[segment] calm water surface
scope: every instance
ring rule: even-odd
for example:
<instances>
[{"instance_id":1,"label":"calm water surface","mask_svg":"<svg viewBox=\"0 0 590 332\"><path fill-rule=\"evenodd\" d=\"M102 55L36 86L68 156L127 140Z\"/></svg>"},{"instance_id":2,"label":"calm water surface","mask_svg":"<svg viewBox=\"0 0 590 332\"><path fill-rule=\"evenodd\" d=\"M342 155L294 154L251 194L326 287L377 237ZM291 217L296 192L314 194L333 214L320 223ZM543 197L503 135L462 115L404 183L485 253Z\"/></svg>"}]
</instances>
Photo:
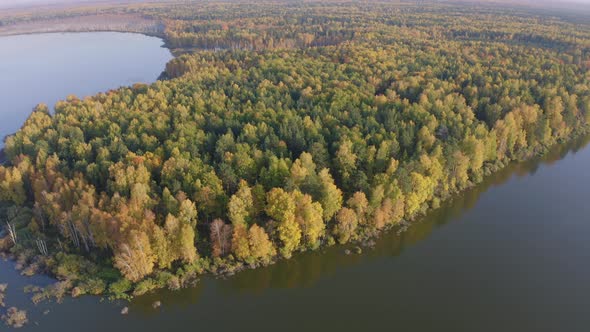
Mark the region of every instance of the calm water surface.
<instances>
[{"instance_id":1,"label":"calm water surface","mask_svg":"<svg viewBox=\"0 0 590 332\"><path fill-rule=\"evenodd\" d=\"M590 171L590 138L584 138L556 149L542 159L513 165L435 211L401 235L391 232L380 239L374 249L366 249L362 255L345 256L342 247L329 248L321 252L305 253L267 268L244 272L224 281L204 277L198 287L177 292L162 291L138 298L130 304L130 315L119 315L123 303L102 302L94 297L66 300L62 305L44 304L34 307L20 290L27 284L48 282L46 278L23 278L11 268L11 262L0 263L0 282L9 282L8 302L28 309L31 323L20 331L78 332L119 331L372 331L590 331ZM154 300L162 300L162 308L155 310L150 306ZM85 85L100 79L84 74ZM128 57L123 48L115 62ZM148 51L159 52L158 44ZM103 71L96 67L97 76L102 76ZM154 75L163 67L160 63ZM115 86L126 82L118 80Z\"/></svg>"},{"instance_id":2,"label":"calm water surface","mask_svg":"<svg viewBox=\"0 0 590 332\"><path fill-rule=\"evenodd\" d=\"M161 47L163 43L160 39L137 34L105 32L99 33L59 33L0 37L0 139L18 130L37 103L44 103L52 107L57 101L65 99L69 95L75 95L81 98L111 89L140 82L154 82L164 69L166 62L173 58L168 50Z\"/></svg>"}]
</instances>

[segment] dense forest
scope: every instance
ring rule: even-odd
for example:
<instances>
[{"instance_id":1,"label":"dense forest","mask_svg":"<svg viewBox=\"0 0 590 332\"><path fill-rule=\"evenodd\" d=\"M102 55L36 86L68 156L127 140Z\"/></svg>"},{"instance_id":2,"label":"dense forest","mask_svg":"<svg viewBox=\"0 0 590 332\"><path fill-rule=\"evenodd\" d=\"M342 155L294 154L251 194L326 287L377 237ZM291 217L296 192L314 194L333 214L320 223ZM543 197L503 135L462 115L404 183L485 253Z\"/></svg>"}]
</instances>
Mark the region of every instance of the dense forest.
<instances>
[{"instance_id":1,"label":"dense forest","mask_svg":"<svg viewBox=\"0 0 590 332\"><path fill-rule=\"evenodd\" d=\"M381 231L410 221L511 162L546 152L549 146L587 132L590 124L590 25L520 8L401 2L273 2L223 2L134 5L124 11L163 21L166 45L182 54L168 63L163 80L150 85L138 84L82 100L72 96L50 109L45 104L36 107L20 130L5 139L6 164L0 167L0 215L6 228L0 249L13 254L28 274L40 269L56 277L60 281L49 289L53 294L108 294L119 298L160 287L179 288L194 283L203 272L232 273L240 269L265 265L300 252L340 243L357 242L378 235ZM120 6L100 9L110 15L122 13ZM50 292L37 293L40 300Z\"/></svg>"}]
</instances>

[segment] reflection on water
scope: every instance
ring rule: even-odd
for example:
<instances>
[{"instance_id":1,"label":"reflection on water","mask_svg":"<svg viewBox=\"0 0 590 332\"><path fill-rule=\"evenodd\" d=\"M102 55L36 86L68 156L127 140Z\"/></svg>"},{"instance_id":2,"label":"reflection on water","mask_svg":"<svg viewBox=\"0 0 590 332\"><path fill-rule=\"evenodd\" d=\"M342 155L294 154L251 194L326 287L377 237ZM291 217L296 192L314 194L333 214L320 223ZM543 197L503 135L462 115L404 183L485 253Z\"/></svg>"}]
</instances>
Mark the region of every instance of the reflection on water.
<instances>
[{"instance_id":1,"label":"reflection on water","mask_svg":"<svg viewBox=\"0 0 590 332\"><path fill-rule=\"evenodd\" d=\"M7 302L29 310L30 324L20 331L66 332L140 331L182 330L192 327L208 330L260 330L260 320L286 331L360 331L369 325L376 328L415 331L583 331L590 299L590 267L586 264L590 258L590 245L586 239L590 233L585 200L589 193L590 179L585 173L590 157L589 136L552 150L542 158L511 165L433 211L399 235L394 229L378 239L374 248L366 249L359 255L345 255L342 245L315 252L301 253L290 259L262 269L244 271L224 281L204 276L197 287L174 292L163 290L137 298L130 305L130 315L119 314L124 303L101 302L95 297L68 299L58 305L47 303L34 307L22 289L26 284L48 282L44 279L20 278L10 263L0 261L0 282L10 281ZM567 191L551 193L557 185L568 186ZM163 302L160 309L151 308L155 300Z\"/></svg>"}]
</instances>

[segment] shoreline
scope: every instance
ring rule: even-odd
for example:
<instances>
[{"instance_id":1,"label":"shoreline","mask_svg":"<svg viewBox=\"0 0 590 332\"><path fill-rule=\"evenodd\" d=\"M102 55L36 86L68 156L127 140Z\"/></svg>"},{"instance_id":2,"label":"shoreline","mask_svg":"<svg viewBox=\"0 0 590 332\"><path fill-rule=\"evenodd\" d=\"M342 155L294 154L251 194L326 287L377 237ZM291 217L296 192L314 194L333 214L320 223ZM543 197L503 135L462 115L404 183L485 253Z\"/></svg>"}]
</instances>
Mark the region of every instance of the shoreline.
<instances>
[{"instance_id":1,"label":"shoreline","mask_svg":"<svg viewBox=\"0 0 590 332\"><path fill-rule=\"evenodd\" d=\"M371 242L389 232L404 232L409 227L420 222L427 214L437 209L440 204L452 200L465 191L477 186L482 182L490 178L510 165L516 163L526 162L545 155L557 146L569 144L577 138L590 134L590 126L584 125L574 129L566 138L556 140L549 145L540 145L534 148L521 151L511 158L485 165L484 176L477 181L470 182L466 187L442 197L433 197L440 202L434 206L432 199L428 204L428 208L412 216L397 223L393 223L380 230L366 232L358 234L358 239L343 245L330 243L325 243L317 249L337 246L343 249L353 246L364 247L370 247ZM265 266L252 266L245 264L238 264L227 262L218 266L208 268L197 276L211 275L216 278L223 278L244 270L263 268ZM40 34L63 33L83 33L106 32L140 34L145 36L159 38L163 43L162 47L168 49L174 60L177 56L173 49L169 48L166 40L162 35L152 34L145 32L106 30L96 30L90 31L72 30L70 31L43 31L11 34L11 36ZM8 162L4 149L0 149L0 165ZM5 257L14 262L16 257L9 251L0 251ZM35 275L40 275L45 277L54 278L51 274L40 271L35 271ZM272 259L271 264L284 260L278 256ZM155 81L168 80L161 74ZM165 288L165 286L160 286L155 289ZM108 295L105 291L101 296ZM0 37L7 36L0 33ZM75 297L68 293L68 297ZM165 67L161 73L165 73Z\"/></svg>"},{"instance_id":2,"label":"shoreline","mask_svg":"<svg viewBox=\"0 0 590 332\"><path fill-rule=\"evenodd\" d=\"M161 48L165 48L169 50L170 54L174 57L170 60L172 60L185 53L180 49L174 49L169 47L168 42L163 32L154 33L150 32L119 29L108 29L86 30L76 29L72 30L62 29L64 30L46 31L34 31L24 32L4 33L0 32L0 38L7 37L27 36L32 35L64 34L71 34L94 33L112 33L133 34L142 35L148 37L157 38L161 40L162 42ZM166 68L164 66L162 72L165 72ZM162 80L160 77L156 80Z\"/></svg>"},{"instance_id":3,"label":"shoreline","mask_svg":"<svg viewBox=\"0 0 590 332\"><path fill-rule=\"evenodd\" d=\"M380 238L388 232L396 230L403 232L409 226L419 223L429 213L437 209L440 203L450 201L467 190L480 185L482 181L492 178L499 172L505 169L510 165L531 161L552 151L556 147L569 144L577 138L588 134L590 127L586 124L580 124L579 126L570 128L571 132L561 139L548 139L546 143L533 145L529 148L523 149L502 159L488 162L482 168L484 175L479 178L468 179L463 188L457 188L444 194L434 195L423 203L420 212L412 214L398 222L392 223L380 230L366 229L359 229L357 234L358 238L349 243L353 245L366 246L371 239ZM174 59L183 49L174 50L170 48L164 36L157 33L152 33L144 31L133 31L129 29L95 29L79 27L65 28L61 32L58 28L54 31L36 31L20 32L15 29L12 34L3 35L0 31L0 36L13 36L34 34L111 32L116 33L132 33L152 37L160 38L164 44L160 46L170 51ZM230 260L223 261L219 264L208 266L211 262L208 258L203 261L208 264L197 276L211 275L221 277L241 271L260 267L260 265L250 265ZM333 242L325 241L319 248L335 247ZM272 257L272 262L285 261L279 256ZM49 270L41 273L44 269L39 269L38 274L50 276ZM160 75L156 81L166 80L165 76ZM347 248L348 245L338 245L339 248ZM70 291L67 296L76 297ZM162 288L166 285L157 285L156 288ZM153 275L148 275L145 279L153 278ZM38 254L30 258L40 257ZM109 295L105 290L102 294ZM6 159L5 155L1 158Z\"/></svg>"},{"instance_id":4,"label":"shoreline","mask_svg":"<svg viewBox=\"0 0 590 332\"><path fill-rule=\"evenodd\" d=\"M166 48L172 56L172 60L184 54L189 54L201 50L206 50L204 49L196 49L198 50L190 49L190 50L182 48L171 48L165 35L163 32L154 33L150 32L119 29L108 29L86 30L77 29L71 30L63 29L65 30L45 31L34 31L24 32L4 33L0 32L0 38L7 37L12 37L34 35L59 34L71 34L94 33L112 33L135 34L160 39L162 42L161 48ZM157 80L158 81L167 79L165 77L159 76ZM167 67L163 67L162 73L164 73Z\"/></svg>"},{"instance_id":5,"label":"shoreline","mask_svg":"<svg viewBox=\"0 0 590 332\"><path fill-rule=\"evenodd\" d=\"M0 31L0 37L22 36L33 35L40 35L56 33L81 33L104 32L109 32L130 33L144 35L150 37L156 37L161 38L163 41L165 37L164 31L157 32L153 32L137 30L129 30L113 28L114 29L94 29L90 28L86 29L81 28L79 29L74 28L70 29L66 29L46 30L48 31L40 30L22 31L18 31L10 30Z\"/></svg>"},{"instance_id":6,"label":"shoreline","mask_svg":"<svg viewBox=\"0 0 590 332\"><path fill-rule=\"evenodd\" d=\"M170 61L178 57L178 55L174 50L169 47L166 39L164 33L154 33L142 31L135 31L119 29L113 29L109 30L105 29L93 30L83 30L79 29L69 30L63 29L65 30L47 31L37 31L6 33L0 32L0 38L7 37L25 36L32 35L64 34L98 33L114 33L133 34L142 35L148 37L157 38L161 40L163 45L159 46L168 50L172 56ZM0 165L6 165L8 162L4 147L0 147ZM158 81L167 80L165 76L166 70L166 65L164 67L159 75L153 83ZM3 142L7 138L16 134L16 132L7 134L2 138ZM117 89L123 87L123 86L112 88ZM54 105L50 107L54 108ZM132 85L127 86L131 87Z\"/></svg>"},{"instance_id":7,"label":"shoreline","mask_svg":"<svg viewBox=\"0 0 590 332\"><path fill-rule=\"evenodd\" d=\"M168 47L167 42L163 33L153 33L147 32L126 30L120 29L109 29L87 30L65 30L45 31L37 31L23 32L7 33L5 34L0 32L0 38L7 37L25 36L32 35L62 34L71 34L94 33L113 33L136 34L143 35L148 37L152 37L161 39L163 43L161 47L166 48L174 55L173 49Z\"/></svg>"},{"instance_id":8,"label":"shoreline","mask_svg":"<svg viewBox=\"0 0 590 332\"><path fill-rule=\"evenodd\" d=\"M424 220L431 213L439 209L442 204L449 203L462 194L482 184L510 166L531 162L544 157L554 150L563 147L568 147L579 139L590 136L590 124L574 129L567 138L557 140L552 144L538 147L538 149L529 151L523 151L519 157L503 162L500 167L497 163L488 165L488 174L483 176L480 180L469 185L445 197L441 197L438 206L433 206L431 200L428 208L414 215L408 219L403 219L399 222L390 224L379 230L359 235L357 239L344 244L336 243L326 243L313 250L305 250L294 252L294 255L300 255L307 252L318 252L323 249L332 248L340 249L347 255L354 253L359 253L374 246L376 241L393 232L401 234L409 230L412 226L417 225ZM248 270L263 269L282 261L288 260L276 255L268 264L260 265L236 264L229 262L214 267L210 266L197 275L197 279L192 283L187 284L175 290L180 292L195 286L199 283L201 278L208 276L222 280ZM142 293L126 293L127 298L115 297L107 292L96 294L82 294L112 301L124 300L130 303L135 298L163 289L169 289L165 284L149 289ZM73 294L73 288L58 295L46 293L41 301L52 301L54 296L59 302L64 298L74 298L81 297ZM12 263L17 264L17 254L10 252L10 248L6 250L0 250L0 258ZM42 277L60 283L56 276L37 270L29 270L30 277ZM15 270L21 272L31 267L28 263L19 267L13 265ZM47 290L43 288L39 288L41 292ZM44 285L49 288L52 285Z\"/></svg>"},{"instance_id":9,"label":"shoreline","mask_svg":"<svg viewBox=\"0 0 590 332\"><path fill-rule=\"evenodd\" d=\"M76 29L72 30L62 29L64 30L46 31L38 31L18 32L0 33L0 38L5 37L21 36L32 35L55 34L61 34L70 33L74 34L83 33L92 33L107 32L122 33L139 34L144 35L150 37L156 37L162 39L164 42L164 34L138 31L127 30L119 29L108 29L86 30Z\"/></svg>"}]
</instances>

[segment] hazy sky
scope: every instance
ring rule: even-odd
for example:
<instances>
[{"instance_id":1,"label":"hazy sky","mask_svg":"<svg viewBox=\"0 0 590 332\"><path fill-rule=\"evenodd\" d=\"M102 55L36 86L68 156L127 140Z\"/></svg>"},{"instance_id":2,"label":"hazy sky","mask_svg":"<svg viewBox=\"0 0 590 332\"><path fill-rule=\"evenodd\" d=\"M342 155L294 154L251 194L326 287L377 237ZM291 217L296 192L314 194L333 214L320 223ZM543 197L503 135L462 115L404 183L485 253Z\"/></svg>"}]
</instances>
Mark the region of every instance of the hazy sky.
<instances>
[{"instance_id":1,"label":"hazy sky","mask_svg":"<svg viewBox=\"0 0 590 332\"><path fill-rule=\"evenodd\" d=\"M90 0L0 0L0 7L8 7L8 6L12 7L16 5L25 5L40 4L61 3L72 3L88 1Z\"/></svg>"},{"instance_id":2,"label":"hazy sky","mask_svg":"<svg viewBox=\"0 0 590 332\"><path fill-rule=\"evenodd\" d=\"M5 7L27 6L34 5L54 4L58 3L62 4L63 3L75 3L94 2L107 1L105 0L0 0L0 8Z\"/></svg>"},{"instance_id":3,"label":"hazy sky","mask_svg":"<svg viewBox=\"0 0 590 332\"><path fill-rule=\"evenodd\" d=\"M73 3L94 2L107 1L105 0L0 0L0 8L5 7L15 7L15 5L23 6L24 5L34 5L62 3ZM590 0L541 0L541 2L554 5L558 3L579 3L590 4ZM532 0L502 0L500 1L512 2L516 2L535 3L539 1Z\"/></svg>"}]
</instances>

